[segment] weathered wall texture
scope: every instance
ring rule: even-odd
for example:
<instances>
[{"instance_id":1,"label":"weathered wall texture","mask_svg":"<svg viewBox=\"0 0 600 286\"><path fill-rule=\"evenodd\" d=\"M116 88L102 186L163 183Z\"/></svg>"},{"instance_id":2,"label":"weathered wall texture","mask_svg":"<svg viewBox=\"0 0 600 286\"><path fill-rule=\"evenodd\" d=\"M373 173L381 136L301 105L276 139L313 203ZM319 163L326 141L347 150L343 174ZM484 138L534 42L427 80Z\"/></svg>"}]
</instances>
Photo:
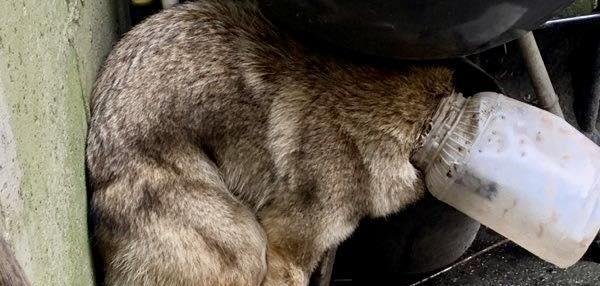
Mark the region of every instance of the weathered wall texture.
<instances>
[{"instance_id":1,"label":"weathered wall texture","mask_svg":"<svg viewBox=\"0 0 600 286\"><path fill-rule=\"evenodd\" d=\"M576 16L589 14L596 8L598 4L598 0L576 0L576 1L557 15L559 17L572 17Z\"/></svg>"},{"instance_id":2,"label":"weathered wall texture","mask_svg":"<svg viewBox=\"0 0 600 286\"><path fill-rule=\"evenodd\" d=\"M0 233L11 245L33 285L92 285L93 278L87 226L87 201L85 185L84 160L87 108L87 98L100 65L113 43L115 35L114 0L0 0Z\"/></svg>"}]
</instances>

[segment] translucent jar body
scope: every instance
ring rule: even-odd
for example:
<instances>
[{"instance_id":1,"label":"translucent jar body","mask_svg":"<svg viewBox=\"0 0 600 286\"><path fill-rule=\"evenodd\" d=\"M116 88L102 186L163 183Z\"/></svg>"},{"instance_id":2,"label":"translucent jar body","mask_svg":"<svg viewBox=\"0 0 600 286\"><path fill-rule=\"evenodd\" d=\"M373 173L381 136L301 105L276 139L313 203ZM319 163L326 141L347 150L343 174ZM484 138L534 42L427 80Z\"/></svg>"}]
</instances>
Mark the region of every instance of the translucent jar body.
<instances>
[{"instance_id":1,"label":"translucent jar body","mask_svg":"<svg viewBox=\"0 0 600 286\"><path fill-rule=\"evenodd\" d=\"M443 101L434 116L430 131L426 136L422 147L415 154L412 161L424 171L427 188L438 199L452 206L513 241L539 257L561 267L569 267L581 258L597 234L600 226L600 148L562 119L540 109L495 93L481 93L466 99L459 95L453 95Z\"/></svg>"}]
</instances>

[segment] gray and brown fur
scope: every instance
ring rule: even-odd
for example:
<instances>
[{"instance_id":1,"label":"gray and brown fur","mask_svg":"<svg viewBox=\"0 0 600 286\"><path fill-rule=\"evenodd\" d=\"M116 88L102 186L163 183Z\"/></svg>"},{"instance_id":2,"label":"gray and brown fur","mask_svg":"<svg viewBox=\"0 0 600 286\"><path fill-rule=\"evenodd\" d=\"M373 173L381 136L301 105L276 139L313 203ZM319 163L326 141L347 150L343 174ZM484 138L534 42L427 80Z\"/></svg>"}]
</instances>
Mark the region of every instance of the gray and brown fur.
<instances>
[{"instance_id":1,"label":"gray and brown fur","mask_svg":"<svg viewBox=\"0 0 600 286\"><path fill-rule=\"evenodd\" d=\"M22 268L18 262L14 254L9 245L4 238L0 236L0 286L29 286L30 284L28 281Z\"/></svg>"},{"instance_id":2,"label":"gray and brown fur","mask_svg":"<svg viewBox=\"0 0 600 286\"><path fill-rule=\"evenodd\" d=\"M445 68L371 64L333 56L302 45L286 33L273 27L261 14L253 2L207 0L178 6L155 15L129 32L108 57L91 99L92 112L87 151L87 161L94 191L92 201L95 234L106 272L107 285L306 285L310 274L325 251L347 238L362 218L388 215L417 200L424 191L418 172L408 160L423 128L442 97L453 90L451 72Z\"/></svg>"}]
</instances>

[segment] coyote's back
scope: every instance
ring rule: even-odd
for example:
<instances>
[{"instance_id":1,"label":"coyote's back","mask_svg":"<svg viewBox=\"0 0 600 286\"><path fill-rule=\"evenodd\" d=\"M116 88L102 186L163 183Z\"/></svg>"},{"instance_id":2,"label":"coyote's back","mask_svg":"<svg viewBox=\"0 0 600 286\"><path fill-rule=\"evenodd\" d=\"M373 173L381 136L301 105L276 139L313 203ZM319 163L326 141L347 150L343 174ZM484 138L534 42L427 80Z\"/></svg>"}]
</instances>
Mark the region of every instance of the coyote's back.
<instances>
[{"instance_id":1,"label":"coyote's back","mask_svg":"<svg viewBox=\"0 0 600 286\"><path fill-rule=\"evenodd\" d=\"M344 240L364 216L383 216L397 211L419 198L423 191L422 183L409 159L422 130L442 96L452 92L452 73L445 68L374 64L367 60L336 57L303 45L265 19L252 1L207 0L178 6L155 15L129 32L110 54L98 79L91 99L92 111L87 150L87 161L93 189L92 210L95 236L109 285L306 285L310 274L325 251Z\"/></svg>"}]
</instances>

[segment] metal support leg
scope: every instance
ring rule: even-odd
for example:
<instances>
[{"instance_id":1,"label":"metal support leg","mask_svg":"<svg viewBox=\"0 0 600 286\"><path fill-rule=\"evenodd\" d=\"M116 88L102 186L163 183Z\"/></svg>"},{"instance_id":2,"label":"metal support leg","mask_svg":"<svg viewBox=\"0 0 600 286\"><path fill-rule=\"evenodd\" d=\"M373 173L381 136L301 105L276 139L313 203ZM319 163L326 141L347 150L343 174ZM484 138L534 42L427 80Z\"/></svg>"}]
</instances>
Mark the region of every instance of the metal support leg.
<instances>
[{"instance_id":1,"label":"metal support leg","mask_svg":"<svg viewBox=\"0 0 600 286\"><path fill-rule=\"evenodd\" d=\"M118 32L119 36L121 36L131 29L131 22L129 2L130 1L121 0L123 1L115 1L116 8L117 14L117 22Z\"/></svg>"},{"instance_id":2,"label":"metal support leg","mask_svg":"<svg viewBox=\"0 0 600 286\"><path fill-rule=\"evenodd\" d=\"M559 102L558 97L555 92L551 82L532 32L531 31L517 41L519 45L529 73L537 97L542 108L554 114L564 118ZM598 110L600 103L597 102L597 93L600 93L600 80L594 77L592 86L590 88L591 97L593 101L591 104L589 112L594 115L590 121L591 126L587 126L591 129L590 134L586 134L596 143L600 141L595 130L595 126ZM600 56L598 56L594 65L593 76L596 77L600 75ZM597 249L600 244L600 234L592 246L597 255Z\"/></svg>"},{"instance_id":3,"label":"metal support leg","mask_svg":"<svg viewBox=\"0 0 600 286\"><path fill-rule=\"evenodd\" d=\"M180 1L176 0L161 0L162 5L165 9L170 7L178 3Z\"/></svg>"},{"instance_id":4,"label":"metal support leg","mask_svg":"<svg viewBox=\"0 0 600 286\"><path fill-rule=\"evenodd\" d=\"M319 272L318 274L319 278L318 282L318 286L329 286L331 281L333 268L336 255L337 248L333 248L333 249L328 250L323 259L319 268Z\"/></svg>"},{"instance_id":5,"label":"metal support leg","mask_svg":"<svg viewBox=\"0 0 600 286\"><path fill-rule=\"evenodd\" d=\"M578 77L583 78L581 83L582 87L576 107L575 111L578 116L578 122L582 132L597 144L600 144L600 135L596 127L598 119L600 107L600 40L597 39L592 42L594 46L589 55L585 53L585 60L591 62L591 66L581 65L584 74Z\"/></svg>"},{"instance_id":6,"label":"metal support leg","mask_svg":"<svg viewBox=\"0 0 600 286\"><path fill-rule=\"evenodd\" d=\"M558 97L555 92L550 79L532 32L530 32L518 40L518 43L524 58L531 81L538 100L540 104L540 107L556 115L564 118L564 116L559 103Z\"/></svg>"}]
</instances>

